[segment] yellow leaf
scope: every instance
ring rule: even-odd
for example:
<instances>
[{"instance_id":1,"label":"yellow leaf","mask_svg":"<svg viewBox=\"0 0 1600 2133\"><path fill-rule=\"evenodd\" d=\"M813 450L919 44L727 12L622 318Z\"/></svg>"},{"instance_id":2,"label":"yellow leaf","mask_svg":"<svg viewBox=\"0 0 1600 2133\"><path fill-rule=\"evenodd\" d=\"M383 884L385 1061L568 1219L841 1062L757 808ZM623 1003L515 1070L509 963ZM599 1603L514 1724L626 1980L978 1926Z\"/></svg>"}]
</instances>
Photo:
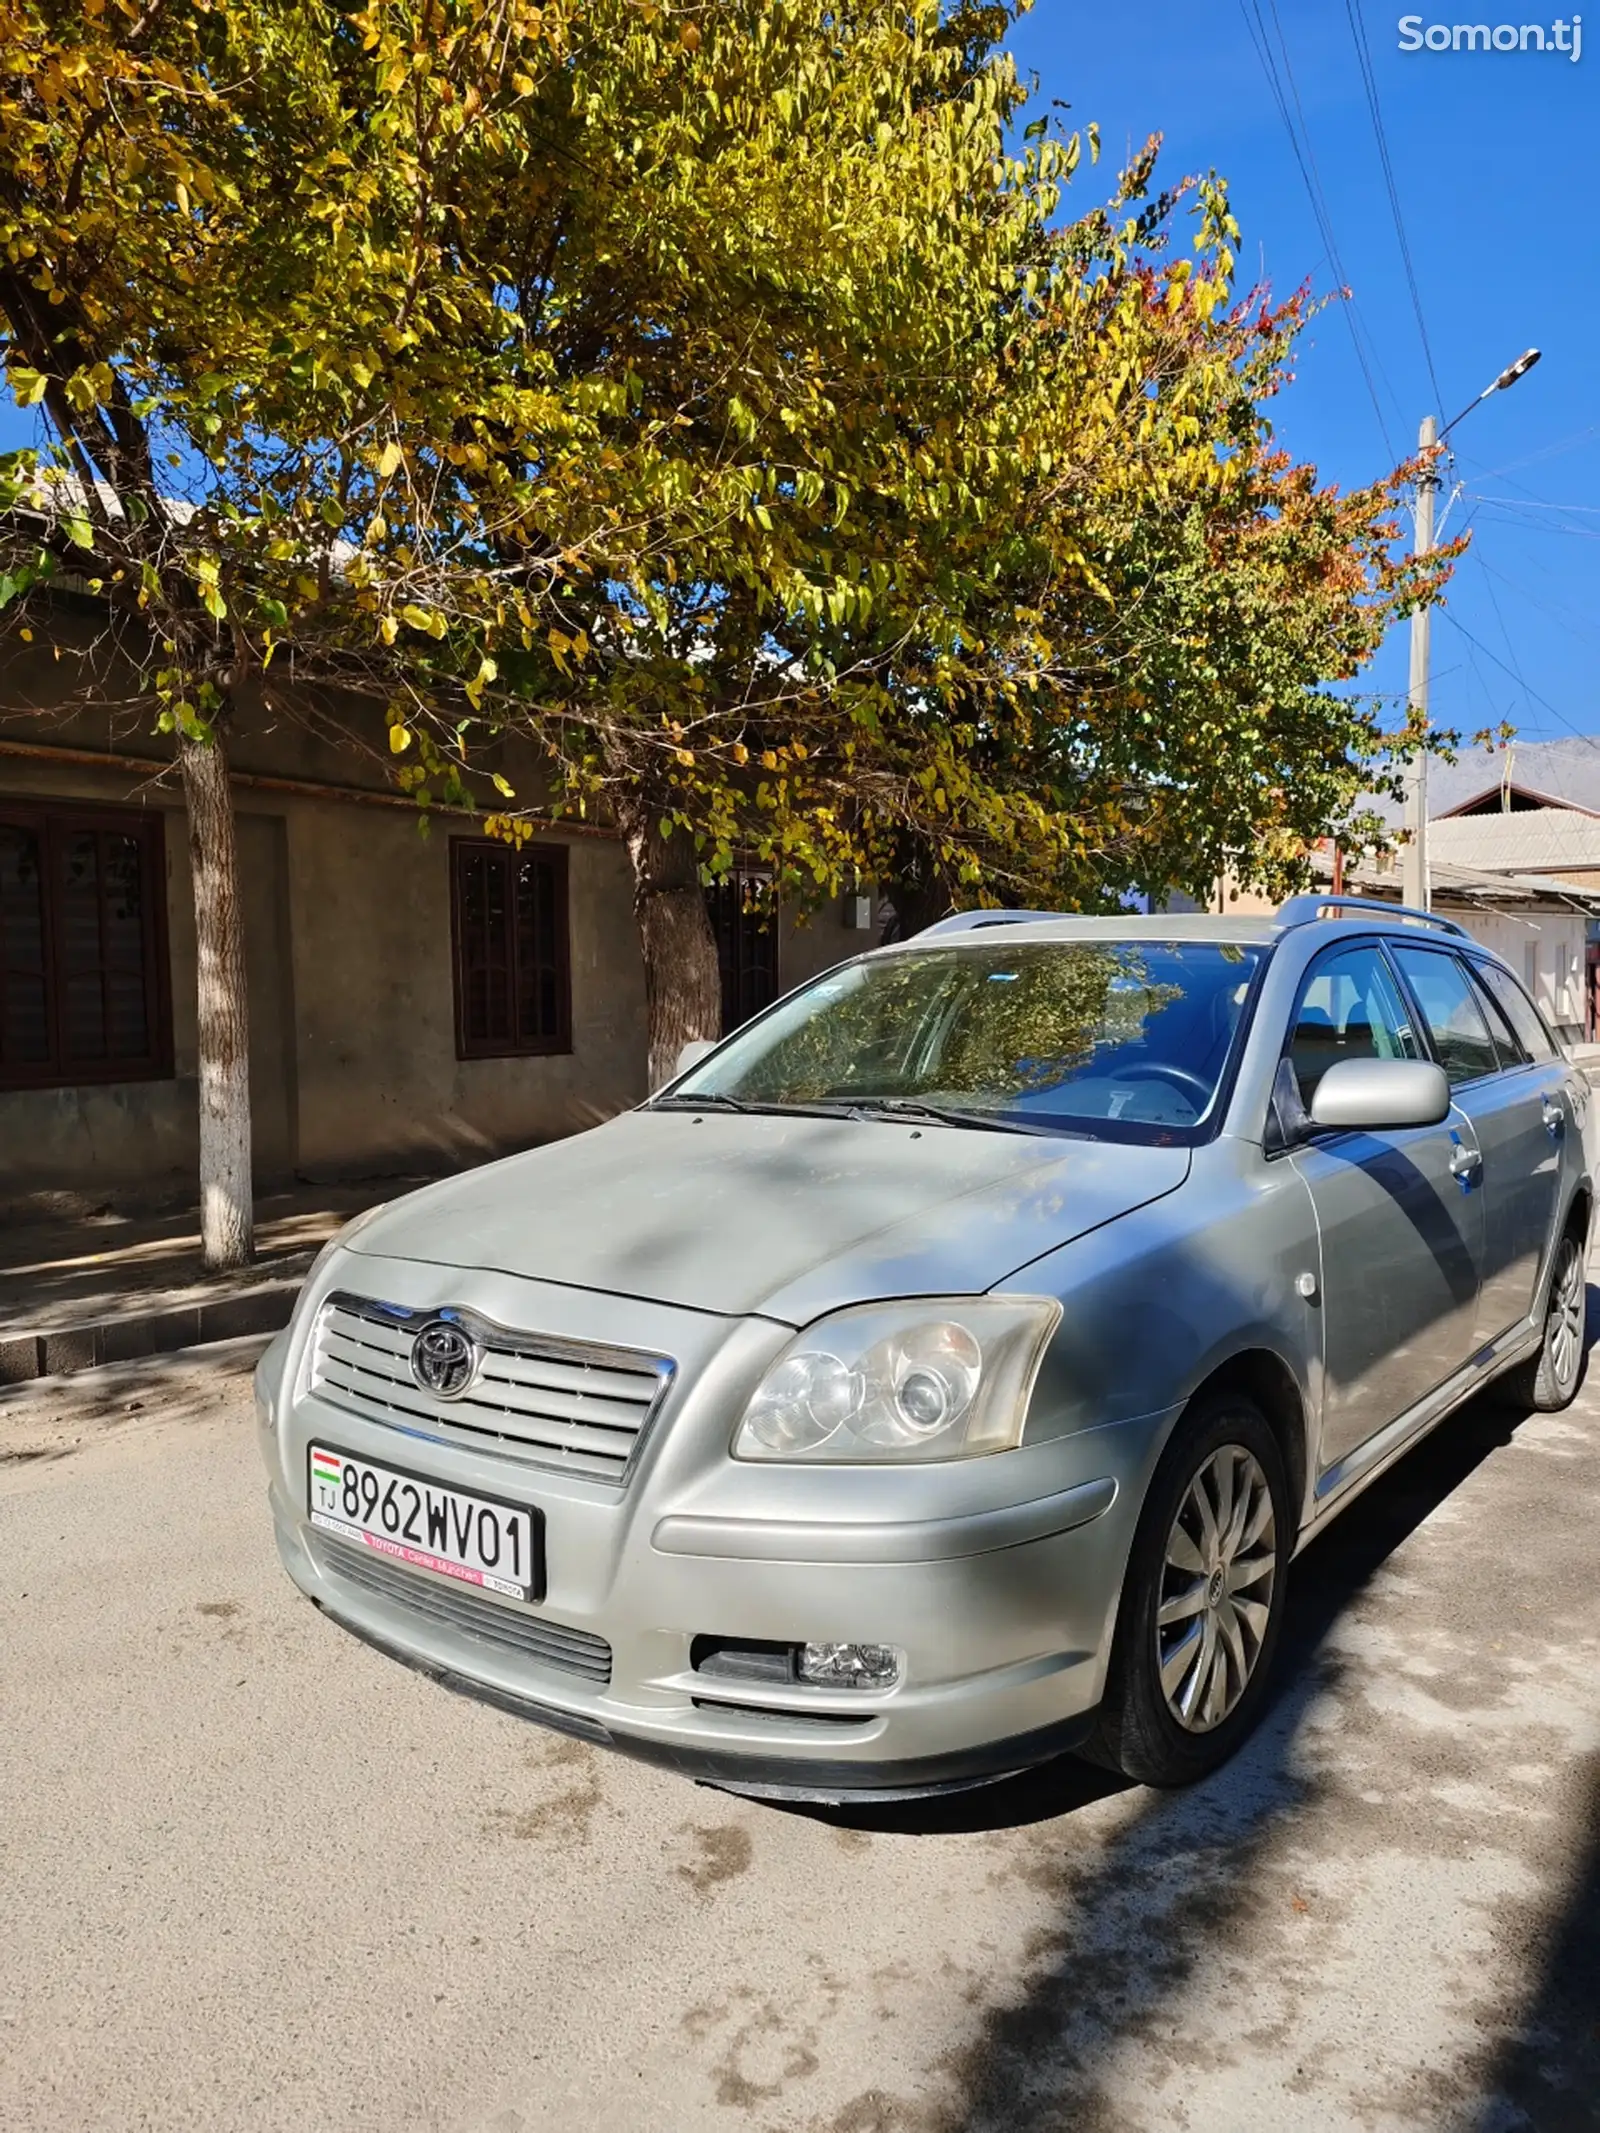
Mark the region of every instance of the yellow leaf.
<instances>
[{"instance_id":1,"label":"yellow leaf","mask_svg":"<svg viewBox=\"0 0 1600 2133\"><path fill-rule=\"evenodd\" d=\"M398 625L393 615L386 615L381 618L379 625L379 633L384 645L391 645L395 642L398 632Z\"/></svg>"},{"instance_id":2,"label":"yellow leaf","mask_svg":"<svg viewBox=\"0 0 1600 2133\"><path fill-rule=\"evenodd\" d=\"M403 456L402 449L398 442L391 440L383 448L378 461L378 473L385 478L392 476L402 464Z\"/></svg>"},{"instance_id":3,"label":"yellow leaf","mask_svg":"<svg viewBox=\"0 0 1600 2133\"><path fill-rule=\"evenodd\" d=\"M514 789L501 773L492 773L492 782L503 797L510 798L515 798Z\"/></svg>"},{"instance_id":4,"label":"yellow leaf","mask_svg":"<svg viewBox=\"0 0 1600 2133\"><path fill-rule=\"evenodd\" d=\"M400 755L411 745L412 735L410 730L403 722L397 721L389 727L389 744L392 754Z\"/></svg>"}]
</instances>

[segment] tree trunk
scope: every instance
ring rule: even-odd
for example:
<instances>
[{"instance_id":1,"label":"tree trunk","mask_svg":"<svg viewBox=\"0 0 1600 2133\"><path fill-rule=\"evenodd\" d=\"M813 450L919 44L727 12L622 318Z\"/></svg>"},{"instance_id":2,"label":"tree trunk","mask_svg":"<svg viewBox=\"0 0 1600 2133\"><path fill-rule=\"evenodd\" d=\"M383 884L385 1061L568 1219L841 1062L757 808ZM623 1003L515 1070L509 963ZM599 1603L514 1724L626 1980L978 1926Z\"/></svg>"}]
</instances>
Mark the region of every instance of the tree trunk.
<instances>
[{"instance_id":1,"label":"tree trunk","mask_svg":"<svg viewBox=\"0 0 1600 2133\"><path fill-rule=\"evenodd\" d=\"M652 1093L672 1077L682 1046L697 1039L716 1039L721 1033L721 987L717 952L690 835L681 830L665 840L658 834L653 813L646 806L629 799L616 810L634 870L634 900L645 971L648 1024L648 1080Z\"/></svg>"},{"instance_id":2,"label":"tree trunk","mask_svg":"<svg viewBox=\"0 0 1600 2133\"><path fill-rule=\"evenodd\" d=\"M199 1135L202 1259L207 1270L220 1271L245 1266L253 1256L253 1222L247 990L233 805L224 745L220 735L206 743L179 736L178 757L187 809L196 924L198 981Z\"/></svg>"}]
</instances>

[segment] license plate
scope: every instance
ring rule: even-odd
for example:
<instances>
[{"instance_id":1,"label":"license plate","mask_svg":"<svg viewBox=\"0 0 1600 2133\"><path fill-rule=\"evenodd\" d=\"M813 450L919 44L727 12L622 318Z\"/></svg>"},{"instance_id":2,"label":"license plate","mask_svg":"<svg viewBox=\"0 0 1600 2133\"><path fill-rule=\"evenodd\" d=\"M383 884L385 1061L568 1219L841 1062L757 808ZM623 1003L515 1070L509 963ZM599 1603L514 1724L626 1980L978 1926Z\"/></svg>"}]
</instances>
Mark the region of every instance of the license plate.
<instances>
[{"instance_id":1,"label":"license plate","mask_svg":"<svg viewBox=\"0 0 1600 2133\"><path fill-rule=\"evenodd\" d=\"M526 1601L543 1597L542 1514L533 1508L440 1485L435 1481L314 1443L308 1447L308 1506L312 1525L401 1563Z\"/></svg>"}]
</instances>

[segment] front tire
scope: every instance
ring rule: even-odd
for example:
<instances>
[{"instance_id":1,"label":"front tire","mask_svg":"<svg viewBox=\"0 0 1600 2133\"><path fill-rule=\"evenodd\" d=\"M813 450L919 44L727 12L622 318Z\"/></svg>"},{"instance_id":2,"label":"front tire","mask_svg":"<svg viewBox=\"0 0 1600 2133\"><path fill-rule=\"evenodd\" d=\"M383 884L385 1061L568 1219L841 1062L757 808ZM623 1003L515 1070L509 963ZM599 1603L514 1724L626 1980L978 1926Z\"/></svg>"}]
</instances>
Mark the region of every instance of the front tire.
<instances>
[{"instance_id":1,"label":"front tire","mask_svg":"<svg viewBox=\"0 0 1600 2133\"><path fill-rule=\"evenodd\" d=\"M1164 1788L1191 1784L1220 1766L1243 1743L1258 1721L1268 1688L1283 1616L1287 1567L1294 1540L1294 1515L1282 1451L1262 1412L1244 1396L1228 1393L1204 1401L1181 1423L1151 1482L1131 1553L1100 1716L1085 1755L1137 1781Z\"/></svg>"}]
</instances>

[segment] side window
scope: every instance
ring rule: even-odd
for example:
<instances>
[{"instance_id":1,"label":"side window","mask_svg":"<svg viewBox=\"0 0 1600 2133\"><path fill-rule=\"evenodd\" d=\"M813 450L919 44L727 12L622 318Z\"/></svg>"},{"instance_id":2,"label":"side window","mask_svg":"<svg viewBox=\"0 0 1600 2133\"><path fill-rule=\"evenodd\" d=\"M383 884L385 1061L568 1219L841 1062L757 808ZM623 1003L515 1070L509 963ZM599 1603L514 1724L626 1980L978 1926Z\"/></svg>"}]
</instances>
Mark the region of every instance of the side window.
<instances>
[{"instance_id":1,"label":"side window","mask_svg":"<svg viewBox=\"0 0 1600 2133\"><path fill-rule=\"evenodd\" d=\"M1422 1054L1401 996L1380 953L1371 945L1336 950L1313 965L1306 977L1290 1033L1288 1050L1303 1101L1308 1110L1321 1075L1338 1060L1352 1058L1418 1058Z\"/></svg>"},{"instance_id":2,"label":"side window","mask_svg":"<svg viewBox=\"0 0 1600 2133\"><path fill-rule=\"evenodd\" d=\"M1500 1058L1466 969L1451 952L1397 945L1394 955L1414 995L1437 1057L1453 1087L1499 1071Z\"/></svg>"},{"instance_id":3,"label":"side window","mask_svg":"<svg viewBox=\"0 0 1600 2133\"><path fill-rule=\"evenodd\" d=\"M1479 1007L1484 1013L1497 1054L1500 1070L1519 1068L1527 1063L1527 1056L1500 1006L1482 982L1482 971L1475 962L1469 961L1467 965L1475 981L1474 990Z\"/></svg>"},{"instance_id":4,"label":"side window","mask_svg":"<svg viewBox=\"0 0 1600 2133\"><path fill-rule=\"evenodd\" d=\"M1557 1056L1557 1048L1535 1006L1512 975L1497 965L1475 960L1473 966L1477 976L1505 1015L1528 1058L1534 1061L1548 1060Z\"/></svg>"}]
</instances>

